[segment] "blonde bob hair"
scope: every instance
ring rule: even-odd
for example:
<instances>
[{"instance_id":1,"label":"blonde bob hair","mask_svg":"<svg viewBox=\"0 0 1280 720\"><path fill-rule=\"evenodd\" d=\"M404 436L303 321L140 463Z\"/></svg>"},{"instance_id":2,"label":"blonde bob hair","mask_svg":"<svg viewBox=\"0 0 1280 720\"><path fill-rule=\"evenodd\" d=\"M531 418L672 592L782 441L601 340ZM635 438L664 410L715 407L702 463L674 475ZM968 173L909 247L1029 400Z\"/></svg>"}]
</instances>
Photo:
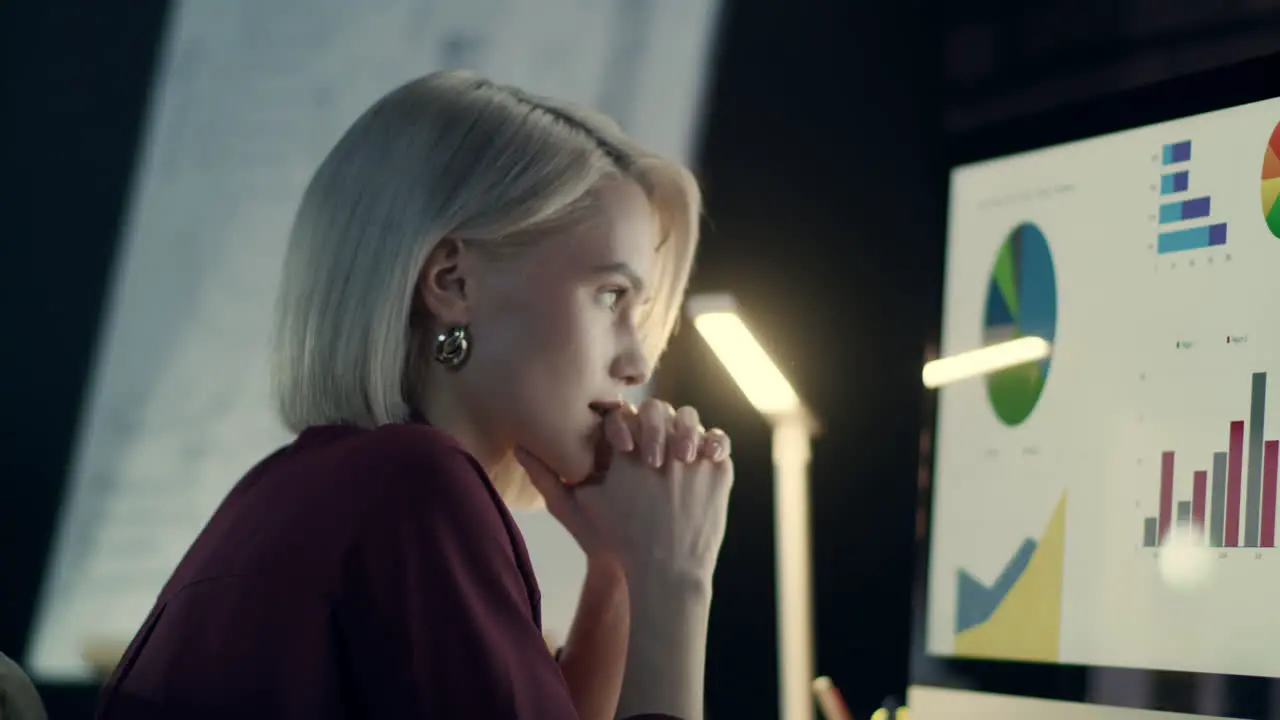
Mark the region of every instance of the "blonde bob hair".
<instances>
[{"instance_id":1,"label":"blonde bob hair","mask_svg":"<svg viewBox=\"0 0 1280 720\"><path fill-rule=\"evenodd\" d=\"M590 203L589 194L605 178L632 178L647 194L659 223L653 301L640 321L647 355L655 363L675 326L697 244L701 202L696 182L685 166L639 147L611 120L597 113L493 83L468 72L439 72L414 80L390 92L359 117L320 164L303 195L289 239L278 300L272 364L273 387L278 413L294 433L312 425L343 424L369 428L407 421L417 401L429 326L414 320L415 288L427 256L445 236L482 250L513 248L520 238L537 238ZM527 505L532 489L514 461L492 478L509 502Z\"/></svg>"}]
</instances>

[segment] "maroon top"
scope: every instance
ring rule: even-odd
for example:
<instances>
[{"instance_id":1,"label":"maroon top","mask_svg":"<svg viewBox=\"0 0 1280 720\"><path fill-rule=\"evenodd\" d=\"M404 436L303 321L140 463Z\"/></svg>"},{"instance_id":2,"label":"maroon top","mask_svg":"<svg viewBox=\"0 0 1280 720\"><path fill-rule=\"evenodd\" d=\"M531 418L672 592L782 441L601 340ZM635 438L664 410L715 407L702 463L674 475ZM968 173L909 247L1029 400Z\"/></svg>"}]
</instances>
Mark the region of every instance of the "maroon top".
<instances>
[{"instance_id":1,"label":"maroon top","mask_svg":"<svg viewBox=\"0 0 1280 720\"><path fill-rule=\"evenodd\" d=\"M577 718L565 681L541 634L540 594L520 531L480 465L445 433L421 424L386 426L373 431L334 426L312 428L249 472L232 490L177 567L102 693L99 720L235 718L239 720L454 718L497 720L571 720Z\"/></svg>"}]
</instances>

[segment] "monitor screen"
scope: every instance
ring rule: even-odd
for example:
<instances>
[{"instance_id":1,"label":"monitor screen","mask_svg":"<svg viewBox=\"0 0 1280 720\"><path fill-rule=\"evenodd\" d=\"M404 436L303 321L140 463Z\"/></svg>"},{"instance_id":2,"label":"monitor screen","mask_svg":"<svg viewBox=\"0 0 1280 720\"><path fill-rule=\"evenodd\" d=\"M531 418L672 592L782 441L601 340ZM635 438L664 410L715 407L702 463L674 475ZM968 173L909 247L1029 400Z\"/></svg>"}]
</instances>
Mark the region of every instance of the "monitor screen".
<instances>
[{"instance_id":1,"label":"monitor screen","mask_svg":"<svg viewBox=\"0 0 1280 720\"><path fill-rule=\"evenodd\" d=\"M1232 718L1199 714L1138 709L1023 697L1009 694L983 693L964 690L914 686L907 695L909 716L912 720L968 719L981 720L1232 720ZM895 717L891 720L907 720Z\"/></svg>"},{"instance_id":2,"label":"monitor screen","mask_svg":"<svg viewBox=\"0 0 1280 720\"><path fill-rule=\"evenodd\" d=\"M944 386L936 394L930 527L920 652L933 658L1176 672L1195 675L1280 677L1280 624L1272 619L1280 588L1277 499L1280 434L1280 96L1258 99L955 164L950 170L944 302L939 353L942 358L1031 336L1048 341L1047 356Z\"/></svg>"}]
</instances>

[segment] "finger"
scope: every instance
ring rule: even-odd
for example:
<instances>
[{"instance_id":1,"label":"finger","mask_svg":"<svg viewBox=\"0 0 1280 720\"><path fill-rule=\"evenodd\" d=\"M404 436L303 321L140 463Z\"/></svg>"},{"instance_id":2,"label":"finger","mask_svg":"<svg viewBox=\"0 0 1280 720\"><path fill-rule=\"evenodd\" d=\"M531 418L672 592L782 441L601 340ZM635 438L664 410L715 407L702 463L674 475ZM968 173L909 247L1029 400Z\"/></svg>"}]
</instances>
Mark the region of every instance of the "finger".
<instances>
[{"instance_id":1,"label":"finger","mask_svg":"<svg viewBox=\"0 0 1280 720\"><path fill-rule=\"evenodd\" d=\"M611 447L619 452L627 453L635 450L635 443L627 416L626 408L621 408L606 414L603 420L604 435L608 440Z\"/></svg>"},{"instance_id":2,"label":"finger","mask_svg":"<svg viewBox=\"0 0 1280 720\"><path fill-rule=\"evenodd\" d=\"M545 500L549 511L559 519L565 521L572 502L569 488L554 470L539 458L523 448L516 447L514 454L516 459L526 471L532 483Z\"/></svg>"},{"instance_id":3,"label":"finger","mask_svg":"<svg viewBox=\"0 0 1280 720\"><path fill-rule=\"evenodd\" d=\"M670 422L672 412L670 406L664 402L650 398L643 403L639 409L640 435L640 443L644 461L655 468L661 467L666 454L667 429Z\"/></svg>"},{"instance_id":4,"label":"finger","mask_svg":"<svg viewBox=\"0 0 1280 720\"><path fill-rule=\"evenodd\" d=\"M717 462L727 459L731 452L731 442L729 436L722 430L718 428L713 428L704 435L701 451L702 456Z\"/></svg>"},{"instance_id":5,"label":"finger","mask_svg":"<svg viewBox=\"0 0 1280 720\"><path fill-rule=\"evenodd\" d=\"M669 442L670 451L673 458L686 463L693 462L696 458L701 444L703 431L696 409L686 405L675 412L673 435Z\"/></svg>"},{"instance_id":6,"label":"finger","mask_svg":"<svg viewBox=\"0 0 1280 720\"><path fill-rule=\"evenodd\" d=\"M615 448L608 438L602 435L596 440L593 461L593 469L590 475L582 480L582 485L600 483L608 473L611 466Z\"/></svg>"}]
</instances>

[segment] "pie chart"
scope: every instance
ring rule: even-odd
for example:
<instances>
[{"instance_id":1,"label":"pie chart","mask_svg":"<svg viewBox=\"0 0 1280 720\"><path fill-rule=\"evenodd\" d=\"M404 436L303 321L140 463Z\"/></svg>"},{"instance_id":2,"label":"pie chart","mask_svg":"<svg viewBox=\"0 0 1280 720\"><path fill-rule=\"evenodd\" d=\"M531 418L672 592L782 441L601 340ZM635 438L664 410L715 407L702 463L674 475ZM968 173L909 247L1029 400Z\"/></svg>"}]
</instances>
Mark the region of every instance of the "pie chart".
<instances>
[{"instance_id":1,"label":"pie chart","mask_svg":"<svg viewBox=\"0 0 1280 720\"><path fill-rule=\"evenodd\" d=\"M1029 336L1039 337L1053 344L1056 332L1057 312L1056 276L1050 248L1042 231L1033 223L1023 222L1008 234L998 252L988 285L983 337L985 346ZM1051 358L1012 367L987 375L986 380L989 400L997 417L1008 426L1017 426L1029 417L1039 401L1050 370Z\"/></svg>"},{"instance_id":2,"label":"pie chart","mask_svg":"<svg viewBox=\"0 0 1280 720\"><path fill-rule=\"evenodd\" d=\"M1269 140L1265 154L1262 172L1262 189L1263 211L1268 227L1273 235L1280 238L1280 124L1276 125Z\"/></svg>"}]
</instances>

